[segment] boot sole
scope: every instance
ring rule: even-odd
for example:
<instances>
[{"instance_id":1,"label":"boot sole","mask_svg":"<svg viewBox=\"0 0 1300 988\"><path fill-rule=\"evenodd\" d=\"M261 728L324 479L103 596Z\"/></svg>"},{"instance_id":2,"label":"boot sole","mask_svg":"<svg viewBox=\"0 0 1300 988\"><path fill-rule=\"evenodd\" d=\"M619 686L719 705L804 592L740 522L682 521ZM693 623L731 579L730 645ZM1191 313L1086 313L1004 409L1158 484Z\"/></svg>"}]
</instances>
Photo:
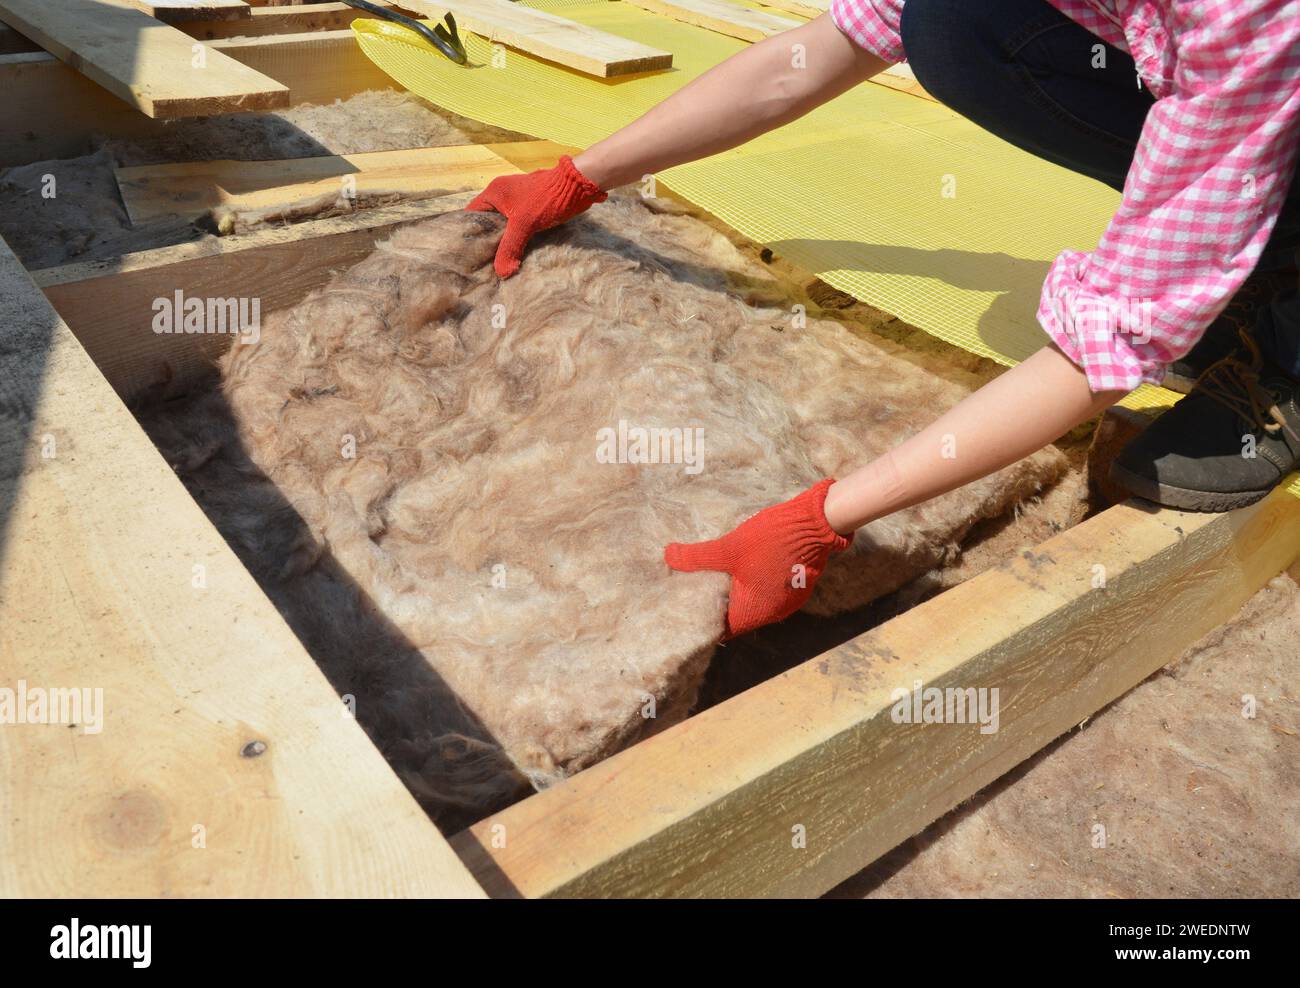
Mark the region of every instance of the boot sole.
<instances>
[{"instance_id":1,"label":"boot sole","mask_svg":"<svg viewBox=\"0 0 1300 988\"><path fill-rule=\"evenodd\" d=\"M1226 493L1189 490L1151 480L1132 473L1121 466L1116 461L1110 465L1110 479L1135 495L1167 507L1200 512L1224 512L1251 505L1261 500L1273 490L1276 483L1263 490Z\"/></svg>"}]
</instances>

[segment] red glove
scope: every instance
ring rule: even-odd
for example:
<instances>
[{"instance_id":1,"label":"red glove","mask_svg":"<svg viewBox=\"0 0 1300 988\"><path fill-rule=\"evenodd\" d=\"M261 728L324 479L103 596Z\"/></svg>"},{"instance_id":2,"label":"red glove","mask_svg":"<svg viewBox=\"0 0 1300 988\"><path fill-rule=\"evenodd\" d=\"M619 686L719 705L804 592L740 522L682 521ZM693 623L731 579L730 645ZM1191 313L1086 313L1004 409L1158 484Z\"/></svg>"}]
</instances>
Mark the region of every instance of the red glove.
<instances>
[{"instance_id":1,"label":"red glove","mask_svg":"<svg viewBox=\"0 0 1300 988\"><path fill-rule=\"evenodd\" d=\"M491 181L484 191L466 206L467 210L480 211L495 210L507 217L507 227L498 247L494 267L501 278L512 276L519 268L524 248L534 234L564 222L607 198L607 194L579 172L567 154L554 167L520 175L499 176Z\"/></svg>"},{"instance_id":2,"label":"red glove","mask_svg":"<svg viewBox=\"0 0 1300 988\"><path fill-rule=\"evenodd\" d=\"M833 479L826 479L790 500L762 510L727 534L715 540L686 545L674 543L667 546L663 557L670 568L685 572L705 570L729 573L733 577L724 638L731 638L791 615L807 601L831 554L846 549L853 541L835 532L824 517L824 500Z\"/></svg>"}]
</instances>

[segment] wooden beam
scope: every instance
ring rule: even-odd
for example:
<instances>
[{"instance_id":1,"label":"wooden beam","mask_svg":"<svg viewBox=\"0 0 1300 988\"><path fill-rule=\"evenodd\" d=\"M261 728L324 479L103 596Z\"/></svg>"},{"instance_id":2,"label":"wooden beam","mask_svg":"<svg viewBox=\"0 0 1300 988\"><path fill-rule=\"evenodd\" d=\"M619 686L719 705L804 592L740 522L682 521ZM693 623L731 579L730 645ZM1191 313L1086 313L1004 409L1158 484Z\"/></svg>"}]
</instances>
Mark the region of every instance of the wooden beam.
<instances>
[{"instance_id":1,"label":"wooden beam","mask_svg":"<svg viewBox=\"0 0 1300 988\"><path fill-rule=\"evenodd\" d=\"M285 86L203 45L195 52L195 41L176 29L162 24L137 9L91 0L61 0L56 5L40 0L0 0L0 17L49 52L150 118L167 119L243 110L270 109L289 105L289 92ZM50 103L35 108L48 117L52 115Z\"/></svg>"},{"instance_id":2,"label":"wooden beam","mask_svg":"<svg viewBox=\"0 0 1300 988\"><path fill-rule=\"evenodd\" d=\"M910 67L905 63L890 66L870 79L871 82L880 85L934 102L938 102L916 79Z\"/></svg>"},{"instance_id":3,"label":"wooden beam","mask_svg":"<svg viewBox=\"0 0 1300 988\"><path fill-rule=\"evenodd\" d=\"M475 825L451 841L491 894L531 896L781 896L821 894L914 834L1179 655L1198 638L1233 616L1251 595L1300 556L1300 498L1280 489L1255 506L1220 516L1160 510L1142 501L1122 504L921 605L876 629ZM911 691L917 681L934 688L1000 690L998 730L985 734L974 724L899 723L892 715L896 690Z\"/></svg>"},{"instance_id":4,"label":"wooden beam","mask_svg":"<svg viewBox=\"0 0 1300 988\"><path fill-rule=\"evenodd\" d=\"M285 210L342 194L344 178L350 180L350 194L358 199L394 193L410 198L481 189L496 176L552 166L564 150L548 140L509 144L477 144L262 161L220 161L169 163L116 169L117 184L133 225L168 217L196 218L217 207L240 211Z\"/></svg>"},{"instance_id":5,"label":"wooden beam","mask_svg":"<svg viewBox=\"0 0 1300 988\"><path fill-rule=\"evenodd\" d=\"M755 10L722 0L625 0L631 4L654 13L735 38L754 42L799 26L802 22Z\"/></svg>"},{"instance_id":6,"label":"wooden beam","mask_svg":"<svg viewBox=\"0 0 1300 988\"><path fill-rule=\"evenodd\" d=\"M141 114L46 52L0 55L0 90L6 94L7 110L0 117L0 166L88 153L94 137L145 138L162 133L166 125ZM332 102L366 90L395 88L397 84L362 53L351 30L331 31L212 41L208 55L219 53L287 85L290 104Z\"/></svg>"},{"instance_id":7,"label":"wooden beam","mask_svg":"<svg viewBox=\"0 0 1300 988\"><path fill-rule=\"evenodd\" d=\"M251 9L244 0L130 0L131 4L148 15L170 24L199 20L238 20L250 18Z\"/></svg>"},{"instance_id":8,"label":"wooden beam","mask_svg":"<svg viewBox=\"0 0 1300 988\"><path fill-rule=\"evenodd\" d=\"M488 39L585 73L603 78L670 68L673 54L599 30L551 13L526 7L504 0L401 0L401 6L428 18L441 19L448 10L453 13L460 28L467 29Z\"/></svg>"},{"instance_id":9,"label":"wooden beam","mask_svg":"<svg viewBox=\"0 0 1300 988\"><path fill-rule=\"evenodd\" d=\"M7 25L0 23L0 56L15 53L41 51L40 46L33 42L24 35Z\"/></svg>"},{"instance_id":10,"label":"wooden beam","mask_svg":"<svg viewBox=\"0 0 1300 988\"><path fill-rule=\"evenodd\" d=\"M237 20L199 20L179 22L176 26L191 36L203 40L236 37L258 37L273 34L284 34L343 29L348 27L357 17L370 17L374 15L344 3L318 3L304 6L249 8L251 15ZM378 0L379 6L388 7L394 6L386 0Z\"/></svg>"},{"instance_id":11,"label":"wooden beam","mask_svg":"<svg viewBox=\"0 0 1300 988\"><path fill-rule=\"evenodd\" d=\"M0 688L9 691L0 745L0 897L483 896L476 884L352 717L268 599L195 503L8 249L0 242L0 555ZM63 697L60 715L47 706L44 723L16 723L17 699L26 689L25 719L35 711L33 696Z\"/></svg>"},{"instance_id":12,"label":"wooden beam","mask_svg":"<svg viewBox=\"0 0 1300 988\"><path fill-rule=\"evenodd\" d=\"M259 298L263 315L293 304L324 283L334 271L360 261L397 226L462 207L474 193L461 194L359 211L354 214L135 253L114 260L71 265L35 272L34 278L118 395L127 400L164 381L183 383L210 367L211 361L232 343L229 334L154 335L152 328L155 299L171 299L178 290L186 297Z\"/></svg>"},{"instance_id":13,"label":"wooden beam","mask_svg":"<svg viewBox=\"0 0 1300 988\"><path fill-rule=\"evenodd\" d=\"M801 0L759 0L763 6L802 16L811 19L825 12L825 8L819 9L810 2L801 2Z\"/></svg>"}]
</instances>

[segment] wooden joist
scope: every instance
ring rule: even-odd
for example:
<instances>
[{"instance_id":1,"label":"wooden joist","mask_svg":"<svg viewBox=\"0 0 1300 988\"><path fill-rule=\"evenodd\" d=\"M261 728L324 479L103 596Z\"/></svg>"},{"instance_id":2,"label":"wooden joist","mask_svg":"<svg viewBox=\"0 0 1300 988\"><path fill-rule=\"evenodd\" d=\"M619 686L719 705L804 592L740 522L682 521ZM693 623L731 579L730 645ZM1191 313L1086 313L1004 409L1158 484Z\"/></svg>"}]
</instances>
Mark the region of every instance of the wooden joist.
<instances>
[{"instance_id":1,"label":"wooden joist","mask_svg":"<svg viewBox=\"0 0 1300 988\"><path fill-rule=\"evenodd\" d=\"M475 825L452 842L491 894L537 896L777 896L821 894L924 827L1169 662L1204 634L1232 617L1254 592L1300 557L1300 499L1280 488L1258 505L1220 516L1160 510L1140 501L1119 505L855 639ZM894 718L895 690L911 691L918 680L927 688L1000 690L998 730L985 735L976 724L900 723Z\"/></svg>"},{"instance_id":2,"label":"wooden joist","mask_svg":"<svg viewBox=\"0 0 1300 988\"><path fill-rule=\"evenodd\" d=\"M819 8L814 0L773 0L760 0L762 6L768 7L785 12L797 14L811 19L825 12L829 6L829 2Z\"/></svg>"},{"instance_id":3,"label":"wooden joist","mask_svg":"<svg viewBox=\"0 0 1300 988\"><path fill-rule=\"evenodd\" d=\"M549 140L508 144L477 144L263 161L218 161L173 163L116 169L117 184L133 225L171 216L194 218L216 207L242 211L284 210L342 194L344 179L349 181L349 194L357 199L395 193L410 198L481 189L496 176L552 166L564 150Z\"/></svg>"},{"instance_id":4,"label":"wooden joist","mask_svg":"<svg viewBox=\"0 0 1300 988\"><path fill-rule=\"evenodd\" d=\"M604 78L670 68L673 54L592 28L570 19L502 0L402 0L401 7L418 12L421 16L438 20L448 11L452 12L459 26L493 41L588 74Z\"/></svg>"},{"instance_id":5,"label":"wooden joist","mask_svg":"<svg viewBox=\"0 0 1300 988\"><path fill-rule=\"evenodd\" d=\"M631 4L654 13L732 37L753 42L799 26L803 22L759 11L723 0L625 0Z\"/></svg>"},{"instance_id":6,"label":"wooden joist","mask_svg":"<svg viewBox=\"0 0 1300 988\"><path fill-rule=\"evenodd\" d=\"M59 0L58 4L39 0L0 0L0 18L49 52L149 118L166 119L243 110L270 109L289 105L289 88L131 7L92 0ZM28 110L40 114L46 122L58 116L44 100Z\"/></svg>"},{"instance_id":7,"label":"wooden joist","mask_svg":"<svg viewBox=\"0 0 1300 988\"><path fill-rule=\"evenodd\" d=\"M0 88L8 100L6 112L0 115L0 166L87 153L96 135L122 138L145 137L162 133L165 123L144 116L45 51L0 55ZM287 85L290 104L332 102L366 90L395 88L393 80L362 53L350 29L258 37L215 40L208 45L209 58L218 53ZM58 114L50 114L49 106L58 106Z\"/></svg>"},{"instance_id":8,"label":"wooden joist","mask_svg":"<svg viewBox=\"0 0 1300 988\"><path fill-rule=\"evenodd\" d=\"M0 241L0 567L0 687L12 692L0 741L0 897L482 896L481 890L351 716L296 637L184 488L6 246ZM25 723L13 723L20 695Z\"/></svg>"},{"instance_id":9,"label":"wooden joist","mask_svg":"<svg viewBox=\"0 0 1300 988\"><path fill-rule=\"evenodd\" d=\"M333 272L362 260L397 226L461 208L476 194L470 191L424 200L362 210L352 214L144 251L105 261L77 263L35 272L34 279L118 394L128 401L162 380L180 384L205 370L232 341L224 334L155 335L151 329L154 299L172 297L177 290L190 297L244 297L260 299L263 314L292 305L326 282ZM573 150L547 141L491 145L493 159L476 166L497 174L530 170ZM463 148L428 149L428 162L441 155L451 181L462 175L467 164Z\"/></svg>"},{"instance_id":10,"label":"wooden joist","mask_svg":"<svg viewBox=\"0 0 1300 988\"><path fill-rule=\"evenodd\" d=\"M363 260L398 225L462 207L474 194L462 194L360 211L354 214L140 252L107 262L90 262L35 272L34 278L119 396L128 400L164 381L183 383L210 367L212 360L232 343L230 335L153 335L153 299L170 298L178 290L188 297L258 297L263 314L289 306L326 281L332 272Z\"/></svg>"},{"instance_id":11,"label":"wooden joist","mask_svg":"<svg viewBox=\"0 0 1300 988\"><path fill-rule=\"evenodd\" d=\"M242 20L250 17L251 9L244 0L128 0L131 4L151 16L168 23L179 23L198 20Z\"/></svg>"},{"instance_id":12,"label":"wooden joist","mask_svg":"<svg viewBox=\"0 0 1300 988\"><path fill-rule=\"evenodd\" d=\"M263 7L249 8L251 16L229 20L211 20L205 19L178 22L176 26L193 37L206 40L234 37L248 37L316 31L346 29L357 17L373 17L369 13L344 3L331 2L289 7ZM387 0L377 0L379 6L390 7L395 6Z\"/></svg>"}]
</instances>

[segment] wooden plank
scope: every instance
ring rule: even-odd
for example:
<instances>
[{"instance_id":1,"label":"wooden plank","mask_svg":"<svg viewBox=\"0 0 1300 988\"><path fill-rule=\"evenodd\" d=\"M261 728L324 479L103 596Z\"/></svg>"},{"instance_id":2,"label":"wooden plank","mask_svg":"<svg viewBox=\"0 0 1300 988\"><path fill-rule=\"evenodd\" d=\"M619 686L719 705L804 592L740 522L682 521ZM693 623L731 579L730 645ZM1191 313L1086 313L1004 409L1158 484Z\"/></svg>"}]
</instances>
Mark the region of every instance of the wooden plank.
<instances>
[{"instance_id":1,"label":"wooden plank","mask_svg":"<svg viewBox=\"0 0 1300 988\"><path fill-rule=\"evenodd\" d=\"M362 54L351 29L337 31L307 32L266 37L233 38L212 42L212 48L248 67L284 82L289 87L292 106L304 103L327 103L366 90L396 88L394 81Z\"/></svg>"},{"instance_id":2,"label":"wooden plank","mask_svg":"<svg viewBox=\"0 0 1300 988\"><path fill-rule=\"evenodd\" d=\"M90 705L43 723L18 723L11 705L0 738L0 893L9 897L310 896L483 895L431 823L383 760L271 604L186 491L6 246L0 241L0 504L0 687L31 699L37 691L72 690Z\"/></svg>"},{"instance_id":3,"label":"wooden plank","mask_svg":"<svg viewBox=\"0 0 1300 988\"><path fill-rule=\"evenodd\" d=\"M531 896L773 896L821 894L924 827L1157 670L1236 612L1256 590L1300 556L1300 498L1280 489L1255 506L1220 516L1160 510L1144 502L1124 503L841 646L479 823L451 841L491 894ZM891 714L897 689L911 692L916 681L937 688L1000 690L999 728L984 735L975 724L898 723Z\"/></svg>"},{"instance_id":4,"label":"wooden plank","mask_svg":"<svg viewBox=\"0 0 1300 988\"><path fill-rule=\"evenodd\" d=\"M938 102L916 79L910 68L905 63L891 66L869 79L873 83L885 86L933 102Z\"/></svg>"},{"instance_id":5,"label":"wooden plank","mask_svg":"<svg viewBox=\"0 0 1300 988\"><path fill-rule=\"evenodd\" d=\"M332 272L362 260L399 225L463 207L474 193L460 193L450 196L365 210L354 214L136 253L109 261L70 265L36 272L33 277L119 395L127 400L164 381L183 383L210 367L212 360L232 343L228 334L155 335L152 330L154 299L171 299L178 290L186 297L258 297L263 315L295 303L327 280Z\"/></svg>"},{"instance_id":6,"label":"wooden plank","mask_svg":"<svg viewBox=\"0 0 1300 988\"><path fill-rule=\"evenodd\" d=\"M448 10L453 13L459 26L491 40L582 72L603 78L671 68L672 54L579 23L545 11L536 10L503 0L402 0L401 6L428 18L441 19Z\"/></svg>"},{"instance_id":7,"label":"wooden plank","mask_svg":"<svg viewBox=\"0 0 1300 988\"><path fill-rule=\"evenodd\" d=\"M0 0L0 17L43 48L150 118L167 119L242 110L270 109L289 105L289 92L285 86L205 45L194 51L195 41L176 29L162 24L137 9L91 0L63 0L53 5L41 0ZM50 103L35 108L50 117Z\"/></svg>"},{"instance_id":8,"label":"wooden plank","mask_svg":"<svg viewBox=\"0 0 1300 988\"><path fill-rule=\"evenodd\" d=\"M0 56L14 53L41 51L40 47L10 26L0 23Z\"/></svg>"},{"instance_id":9,"label":"wooden plank","mask_svg":"<svg viewBox=\"0 0 1300 988\"><path fill-rule=\"evenodd\" d=\"M827 7L820 9L808 0L760 0L761 5L767 7L802 16L811 19L825 12Z\"/></svg>"},{"instance_id":10,"label":"wooden plank","mask_svg":"<svg viewBox=\"0 0 1300 988\"><path fill-rule=\"evenodd\" d=\"M294 304L327 280L332 272L362 260L399 225L463 207L476 193L464 192L433 199L362 210L354 214L140 252L109 260L74 264L35 272L33 277L120 396L128 400L162 381L183 383L210 367L211 361L232 343L226 334L155 335L152 330L154 299L171 298L178 289L187 297L259 297L263 314ZM493 145L494 152L517 171L533 169L539 155L553 160L576 149L546 142Z\"/></svg>"},{"instance_id":11,"label":"wooden plank","mask_svg":"<svg viewBox=\"0 0 1300 988\"><path fill-rule=\"evenodd\" d=\"M46 52L0 55L0 86L6 94L7 109L0 117L0 166L88 153L94 137L146 138L161 133L167 124L143 115ZM367 90L396 88L394 81L362 53L350 29L212 41L209 54L220 53L287 85L290 104L331 102ZM59 112L51 116L50 106L58 106Z\"/></svg>"},{"instance_id":12,"label":"wooden plank","mask_svg":"<svg viewBox=\"0 0 1300 988\"><path fill-rule=\"evenodd\" d=\"M421 197L482 188L494 177L553 165L561 152L552 141L534 141L509 145L467 145L263 161L220 161L173 163L116 169L117 183L133 225L169 217L195 218L217 207L241 211L282 210L342 195L344 178L350 179L350 194L359 200L387 194Z\"/></svg>"},{"instance_id":13,"label":"wooden plank","mask_svg":"<svg viewBox=\"0 0 1300 988\"><path fill-rule=\"evenodd\" d=\"M754 42L799 26L802 22L755 10L722 0L625 0L630 4L654 13L732 37Z\"/></svg>"},{"instance_id":14,"label":"wooden plank","mask_svg":"<svg viewBox=\"0 0 1300 988\"><path fill-rule=\"evenodd\" d=\"M250 8L250 16L234 20L197 20L180 22L176 26L190 36L204 40L235 37L258 37L267 35L343 29L348 27L357 17L373 17L369 13L344 3L319 3L305 6ZM380 6L389 7L394 6L386 0L377 0Z\"/></svg>"},{"instance_id":15,"label":"wooden plank","mask_svg":"<svg viewBox=\"0 0 1300 988\"><path fill-rule=\"evenodd\" d=\"M249 18L252 10L244 0L129 0L133 5L148 15L170 24L181 22L199 20L236 20Z\"/></svg>"}]
</instances>

